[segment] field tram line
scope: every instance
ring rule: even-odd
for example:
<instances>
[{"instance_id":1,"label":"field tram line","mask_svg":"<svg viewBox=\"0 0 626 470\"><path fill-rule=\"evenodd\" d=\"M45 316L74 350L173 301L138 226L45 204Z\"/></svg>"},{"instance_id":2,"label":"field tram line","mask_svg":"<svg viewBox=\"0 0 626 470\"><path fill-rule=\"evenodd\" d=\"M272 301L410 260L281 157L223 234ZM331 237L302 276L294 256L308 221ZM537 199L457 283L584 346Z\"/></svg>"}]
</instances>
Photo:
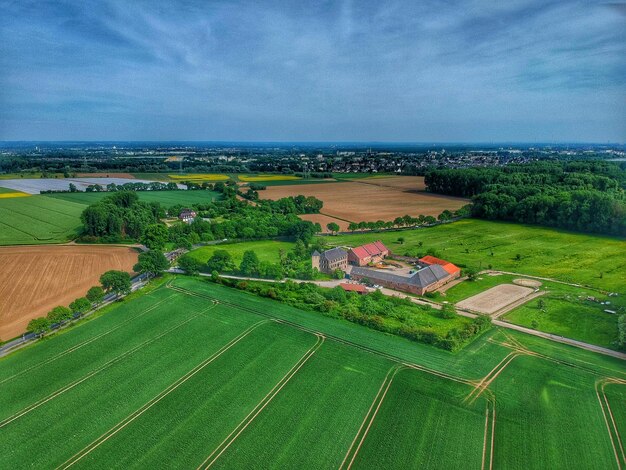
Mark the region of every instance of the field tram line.
<instances>
[{"instance_id":1,"label":"field tram line","mask_svg":"<svg viewBox=\"0 0 626 470\"><path fill-rule=\"evenodd\" d=\"M225 453L232 444L281 391L306 363L321 347L325 340L325 336L318 333L316 335L316 342L277 383L250 412L196 469L208 469Z\"/></svg>"},{"instance_id":2,"label":"field tram line","mask_svg":"<svg viewBox=\"0 0 626 470\"><path fill-rule=\"evenodd\" d=\"M266 319L258 322L251 326L233 338L215 352L206 358L143 405L82 449L56 468L59 469L66 469L71 467L108 440L114 436L182 385L210 364L216 360L234 346L249 335L254 330L270 321Z\"/></svg>"},{"instance_id":3,"label":"field tram line","mask_svg":"<svg viewBox=\"0 0 626 470\"><path fill-rule=\"evenodd\" d=\"M33 365L13 375L0 380L0 385L16 378L37 368L50 363L68 354L70 354L83 347L121 328L128 323L138 318L139 318L152 311L162 304L175 296L176 295L171 295L152 305L140 313L132 317L125 320L121 323L109 330L102 333L77 344L39 363Z\"/></svg>"},{"instance_id":4,"label":"field tram line","mask_svg":"<svg viewBox=\"0 0 626 470\"><path fill-rule=\"evenodd\" d=\"M156 336L145 341L117 356L78 379L53 392L47 396L28 406L1 421L0 422L0 430L4 427L43 405L51 401L66 392L72 389L96 375L130 356L144 347L151 344L202 315L216 306L216 302L209 307L184 320L174 325Z\"/></svg>"},{"instance_id":5,"label":"field tram line","mask_svg":"<svg viewBox=\"0 0 626 470\"><path fill-rule=\"evenodd\" d=\"M278 323L284 324L308 333L315 334L322 334L327 339L340 344L346 345L377 356L398 364L427 373L458 382L468 384L474 384L477 382L468 379L451 375L413 363L408 362L396 356L371 348L353 342L327 333L323 333L303 326L291 321L275 317L270 314L249 307L245 307L235 303L215 298L209 295L192 291L176 286L168 285L167 287L185 294L201 297L208 300L217 300L223 305L232 307L261 316Z\"/></svg>"},{"instance_id":6,"label":"field tram line","mask_svg":"<svg viewBox=\"0 0 626 470\"><path fill-rule=\"evenodd\" d=\"M626 380L610 377L606 377L595 382L595 387L596 395L601 408L604 420L610 440L618 468L620 470L626 465L626 455L620 433L618 428L607 397L605 391L606 385L615 384L626 385Z\"/></svg>"},{"instance_id":7,"label":"field tram line","mask_svg":"<svg viewBox=\"0 0 626 470\"><path fill-rule=\"evenodd\" d=\"M516 350L513 350L502 359L483 379L479 381L468 395L464 398L463 403L467 403L472 404L488 389L491 384L503 371L515 358L524 354Z\"/></svg>"},{"instance_id":8,"label":"field tram line","mask_svg":"<svg viewBox=\"0 0 626 470\"><path fill-rule=\"evenodd\" d=\"M365 416L344 458L339 467L339 470L349 470L352 466L367 436L385 398L387 393L390 388L397 373L406 368L404 364L399 364L390 368L384 379Z\"/></svg>"},{"instance_id":9,"label":"field tram line","mask_svg":"<svg viewBox=\"0 0 626 470\"><path fill-rule=\"evenodd\" d=\"M496 412L495 399L491 397L486 400L485 415L485 425L483 446L481 470L493 470L493 460L495 436Z\"/></svg>"}]
</instances>

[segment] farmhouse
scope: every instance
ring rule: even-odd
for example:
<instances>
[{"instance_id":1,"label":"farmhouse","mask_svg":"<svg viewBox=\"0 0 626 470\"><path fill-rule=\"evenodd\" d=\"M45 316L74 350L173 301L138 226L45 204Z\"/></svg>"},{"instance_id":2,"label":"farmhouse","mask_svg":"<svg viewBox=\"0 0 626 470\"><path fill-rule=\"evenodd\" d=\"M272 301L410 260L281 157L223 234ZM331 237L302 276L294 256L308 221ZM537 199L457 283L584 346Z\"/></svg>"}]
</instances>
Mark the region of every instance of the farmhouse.
<instances>
[{"instance_id":1,"label":"farmhouse","mask_svg":"<svg viewBox=\"0 0 626 470\"><path fill-rule=\"evenodd\" d=\"M320 254L317 250L312 253L312 265L313 269L317 269L322 272L327 273L331 273L338 269L344 271L348 268L348 252L340 248L333 248Z\"/></svg>"},{"instance_id":2,"label":"farmhouse","mask_svg":"<svg viewBox=\"0 0 626 470\"><path fill-rule=\"evenodd\" d=\"M183 209L180 213L178 219L186 223L192 223L193 221L196 217L197 216L196 212L190 209Z\"/></svg>"},{"instance_id":3,"label":"farmhouse","mask_svg":"<svg viewBox=\"0 0 626 470\"><path fill-rule=\"evenodd\" d=\"M371 268L359 267L352 268L350 278L357 280L365 280L392 289L412 293L418 295L422 295L428 292L435 290L445 284L459 275L452 275L439 264L434 264L423 267L413 274L409 276L405 276Z\"/></svg>"},{"instance_id":4,"label":"farmhouse","mask_svg":"<svg viewBox=\"0 0 626 470\"><path fill-rule=\"evenodd\" d=\"M352 249L348 252L348 259L349 263L358 266L364 266L373 263L379 262L389 255L389 251L381 241L375 241L375 242L366 244Z\"/></svg>"}]
</instances>

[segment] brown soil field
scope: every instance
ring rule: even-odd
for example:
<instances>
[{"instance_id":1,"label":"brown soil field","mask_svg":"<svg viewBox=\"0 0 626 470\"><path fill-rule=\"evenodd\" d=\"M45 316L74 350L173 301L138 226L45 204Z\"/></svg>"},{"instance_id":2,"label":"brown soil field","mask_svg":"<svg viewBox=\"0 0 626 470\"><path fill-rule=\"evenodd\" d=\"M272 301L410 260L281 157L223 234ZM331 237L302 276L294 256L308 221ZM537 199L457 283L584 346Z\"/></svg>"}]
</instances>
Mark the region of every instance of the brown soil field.
<instances>
[{"instance_id":1,"label":"brown soil field","mask_svg":"<svg viewBox=\"0 0 626 470\"><path fill-rule=\"evenodd\" d=\"M259 192L260 198L277 200L283 197L302 195L315 197L323 201L324 205L321 212L326 215L354 222L383 220L388 221L407 214L415 217L421 215L438 216L444 209L455 210L469 203L468 199L438 195L406 189L407 186L413 189L418 177L389 177L387 178L370 178L367 183L363 181L314 184L271 186L265 190ZM412 178L410 185L405 178ZM389 184L400 185L397 187L388 186Z\"/></svg>"},{"instance_id":2,"label":"brown soil field","mask_svg":"<svg viewBox=\"0 0 626 470\"><path fill-rule=\"evenodd\" d=\"M489 315L494 314L505 307L526 297L533 293L533 288L510 284L501 284L478 294L461 301L456 304L457 307Z\"/></svg>"},{"instance_id":3,"label":"brown soil field","mask_svg":"<svg viewBox=\"0 0 626 470\"><path fill-rule=\"evenodd\" d=\"M85 177L104 178L108 177L113 178L117 178L136 179L133 175L129 173L119 173L111 172L109 173L78 173L77 176L78 178Z\"/></svg>"},{"instance_id":4,"label":"brown soil field","mask_svg":"<svg viewBox=\"0 0 626 470\"><path fill-rule=\"evenodd\" d=\"M424 181L424 177L420 176L388 176L384 177L376 177L351 180L363 184L367 184L398 189L405 191L424 191L426 188Z\"/></svg>"},{"instance_id":5,"label":"brown soil field","mask_svg":"<svg viewBox=\"0 0 626 470\"><path fill-rule=\"evenodd\" d=\"M314 223L319 223L322 227L322 232L327 233L331 232L326 228L326 225L332 222L336 223L340 227L340 231L348 231L348 222L326 215L322 214L304 214L299 216L301 219L310 221Z\"/></svg>"},{"instance_id":6,"label":"brown soil field","mask_svg":"<svg viewBox=\"0 0 626 470\"><path fill-rule=\"evenodd\" d=\"M34 318L44 316L54 307L60 305L67 306L78 297L84 296L89 288L99 284L99 276L106 271L113 269L131 272L133 266L137 261L138 253L132 248L117 246L54 245L48 246L0 247L0 339L8 340L24 332L29 321Z\"/></svg>"}]
</instances>

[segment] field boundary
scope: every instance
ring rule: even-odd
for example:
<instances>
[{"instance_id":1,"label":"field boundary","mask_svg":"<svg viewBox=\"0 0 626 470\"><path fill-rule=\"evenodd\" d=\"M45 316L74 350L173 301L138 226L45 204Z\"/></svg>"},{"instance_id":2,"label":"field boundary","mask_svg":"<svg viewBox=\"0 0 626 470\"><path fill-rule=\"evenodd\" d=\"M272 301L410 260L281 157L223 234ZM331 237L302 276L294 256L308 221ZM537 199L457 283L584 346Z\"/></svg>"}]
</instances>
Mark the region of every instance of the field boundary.
<instances>
[{"instance_id":1,"label":"field boundary","mask_svg":"<svg viewBox=\"0 0 626 470\"><path fill-rule=\"evenodd\" d=\"M214 304L179 323L176 324L157 335L144 341L132 348L120 354L83 376L55 391L43 398L1 421L0 422L0 429L54 399L84 382L94 376L126 358L143 348L202 315L217 306L217 301Z\"/></svg>"},{"instance_id":2,"label":"field boundary","mask_svg":"<svg viewBox=\"0 0 626 470\"><path fill-rule=\"evenodd\" d=\"M493 463L494 447L495 435L496 413L495 400L490 398L486 401L485 418L485 425L483 446L481 470L489 469L490 470L493 468ZM491 416L491 422L490 419L490 414Z\"/></svg>"},{"instance_id":3,"label":"field boundary","mask_svg":"<svg viewBox=\"0 0 626 470\"><path fill-rule=\"evenodd\" d=\"M404 369L404 365L397 365L390 368L384 379L367 412L344 458L339 467L339 470L347 470L351 468L358 453L372 425L389 389L395 377L400 370ZM357 442L358 439L358 446L354 447ZM348 457L350 459L347 463Z\"/></svg>"},{"instance_id":4,"label":"field boundary","mask_svg":"<svg viewBox=\"0 0 626 470\"><path fill-rule=\"evenodd\" d=\"M65 469L72 466L134 421L179 387L246 337L257 328L264 324L269 323L269 320L263 320L254 324L232 339L211 355L202 361L139 408L125 418L58 467L58 469Z\"/></svg>"},{"instance_id":5,"label":"field boundary","mask_svg":"<svg viewBox=\"0 0 626 470\"><path fill-rule=\"evenodd\" d=\"M325 337L320 334L316 334L316 342L279 381L252 410L235 428L215 449L197 468L202 469L210 468L233 443L280 392L317 351L324 343Z\"/></svg>"}]
</instances>

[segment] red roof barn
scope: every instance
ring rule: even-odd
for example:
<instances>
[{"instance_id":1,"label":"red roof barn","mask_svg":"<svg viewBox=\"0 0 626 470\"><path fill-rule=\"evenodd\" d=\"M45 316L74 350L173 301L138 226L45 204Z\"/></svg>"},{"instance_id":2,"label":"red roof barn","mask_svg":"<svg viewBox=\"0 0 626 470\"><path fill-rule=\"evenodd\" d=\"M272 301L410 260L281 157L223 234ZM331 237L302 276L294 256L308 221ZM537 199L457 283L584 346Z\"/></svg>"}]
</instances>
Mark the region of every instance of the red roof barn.
<instances>
[{"instance_id":1,"label":"red roof barn","mask_svg":"<svg viewBox=\"0 0 626 470\"><path fill-rule=\"evenodd\" d=\"M352 249L348 252L348 261L352 264L359 266L363 266L370 263L382 261L383 259L389 255L389 251L381 241L375 241L375 242L366 244Z\"/></svg>"},{"instance_id":2,"label":"red roof barn","mask_svg":"<svg viewBox=\"0 0 626 470\"><path fill-rule=\"evenodd\" d=\"M460 268L453 264L445 260L440 259L430 255L428 255L418 260L423 264L428 266L429 265L437 264L442 266L449 274L453 275L460 274Z\"/></svg>"}]
</instances>

